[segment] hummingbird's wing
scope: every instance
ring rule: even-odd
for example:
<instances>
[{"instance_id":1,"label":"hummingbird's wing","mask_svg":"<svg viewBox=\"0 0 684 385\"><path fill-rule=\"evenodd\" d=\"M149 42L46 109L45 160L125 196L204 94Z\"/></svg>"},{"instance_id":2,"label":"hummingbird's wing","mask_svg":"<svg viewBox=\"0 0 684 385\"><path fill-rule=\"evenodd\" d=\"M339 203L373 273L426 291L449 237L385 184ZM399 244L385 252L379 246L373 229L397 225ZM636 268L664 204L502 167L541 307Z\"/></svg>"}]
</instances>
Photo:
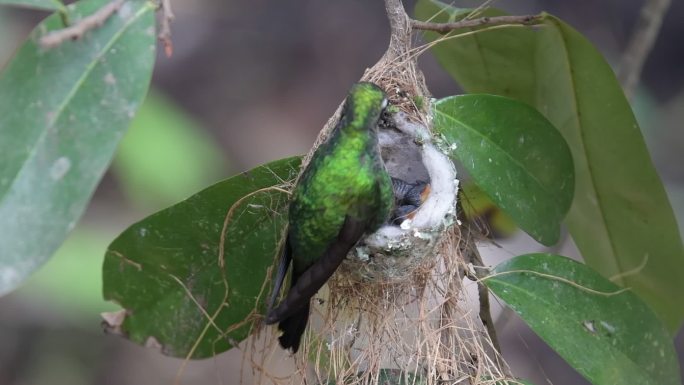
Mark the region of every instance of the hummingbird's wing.
<instances>
[{"instance_id":1,"label":"hummingbird's wing","mask_svg":"<svg viewBox=\"0 0 684 385\"><path fill-rule=\"evenodd\" d=\"M281 254L279 260L278 268L276 273L274 286L272 292L271 297L268 304L268 313L270 313L274 307L277 298L281 290L283 284L285 280L286 275L292 259L292 251L288 235L286 238L282 253Z\"/></svg>"},{"instance_id":2,"label":"hummingbird's wing","mask_svg":"<svg viewBox=\"0 0 684 385\"><path fill-rule=\"evenodd\" d=\"M272 324L286 319L308 304L310 299L326 282L342 262L349 251L359 240L366 230L368 223L347 215L336 240L330 245L319 259L298 277L285 298L276 309L270 311L266 319L266 324Z\"/></svg>"}]
</instances>

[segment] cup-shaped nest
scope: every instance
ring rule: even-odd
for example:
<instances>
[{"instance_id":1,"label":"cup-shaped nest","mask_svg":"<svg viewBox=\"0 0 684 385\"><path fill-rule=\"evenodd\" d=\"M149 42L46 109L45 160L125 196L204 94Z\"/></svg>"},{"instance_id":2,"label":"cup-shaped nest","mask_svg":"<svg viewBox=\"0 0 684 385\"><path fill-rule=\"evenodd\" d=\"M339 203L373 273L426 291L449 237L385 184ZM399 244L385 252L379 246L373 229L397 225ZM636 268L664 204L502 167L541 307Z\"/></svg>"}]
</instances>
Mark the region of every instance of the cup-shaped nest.
<instances>
[{"instance_id":1,"label":"cup-shaped nest","mask_svg":"<svg viewBox=\"0 0 684 385\"><path fill-rule=\"evenodd\" d=\"M428 128L421 123L411 120L406 112L399 111L387 115L378 129L378 135L382 158L389 174L394 180L407 186L421 186L420 204L414 211L398 213L397 217L361 241L343 265L343 269L353 280L391 282L404 281L428 258L434 256L436 247L442 237L456 221L456 199L458 188L458 182L453 162L432 141L432 137ZM395 200L399 209L403 198L401 188L395 188Z\"/></svg>"}]
</instances>

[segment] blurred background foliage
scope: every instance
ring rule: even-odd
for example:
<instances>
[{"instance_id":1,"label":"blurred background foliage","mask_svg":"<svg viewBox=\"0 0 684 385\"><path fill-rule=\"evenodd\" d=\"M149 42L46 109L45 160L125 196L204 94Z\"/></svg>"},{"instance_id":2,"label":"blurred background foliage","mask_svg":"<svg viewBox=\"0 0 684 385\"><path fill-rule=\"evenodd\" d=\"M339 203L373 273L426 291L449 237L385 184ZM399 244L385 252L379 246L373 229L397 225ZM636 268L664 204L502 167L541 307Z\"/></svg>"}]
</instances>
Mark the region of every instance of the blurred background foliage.
<instances>
[{"instance_id":1,"label":"blurred background foliage","mask_svg":"<svg viewBox=\"0 0 684 385\"><path fill-rule=\"evenodd\" d=\"M348 87L383 53L389 36L382 1L352 0L343 2L198 0L190 2L173 1L177 18L173 25L174 55L170 59L158 57L153 80L153 88L122 143L111 168L100 185L86 215L57 254L19 290L0 299L0 384L171 384L181 362L101 332L99 313L117 308L101 299L101 267L106 245L127 226L153 212L186 197L216 181L268 161L307 152L318 131L346 94ZM684 16L684 2L673 1L660 35L647 62L633 105L657 169L663 180L680 224L684 223L684 131L680 125L684 117L684 25L678 21ZM617 69L620 55L635 24L642 0L617 0L558 2L546 0L517 0L494 4L514 14L535 13L542 9L557 14L587 36ZM504 312L497 322L504 353L516 374L537 384L549 382L558 385L587 383L513 316ZM48 14L43 12L0 8L0 67L4 65L35 24ZM189 363L184 374L184 383L238 383L239 352L232 351L213 359ZM420 60L432 93L439 98L460 92L455 84L428 53ZM540 247L522 235L504 243L502 248L489 247L484 251L489 263ZM565 242L558 254L575 255L572 244ZM680 330L676 345L682 358L684 335ZM456 4L468 7L478 3L464 1ZM412 9L413 1L405 1L406 9Z\"/></svg>"},{"instance_id":2,"label":"blurred background foliage","mask_svg":"<svg viewBox=\"0 0 684 385\"><path fill-rule=\"evenodd\" d=\"M112 165L111 170L127 201L131 202L139 210L158 210L187 197L211 183L219 180L227 165L222 154L222 150L206 131L178 106L158 92L152 90L136 115L120 145Z\"/></svg>"}]
</instances>

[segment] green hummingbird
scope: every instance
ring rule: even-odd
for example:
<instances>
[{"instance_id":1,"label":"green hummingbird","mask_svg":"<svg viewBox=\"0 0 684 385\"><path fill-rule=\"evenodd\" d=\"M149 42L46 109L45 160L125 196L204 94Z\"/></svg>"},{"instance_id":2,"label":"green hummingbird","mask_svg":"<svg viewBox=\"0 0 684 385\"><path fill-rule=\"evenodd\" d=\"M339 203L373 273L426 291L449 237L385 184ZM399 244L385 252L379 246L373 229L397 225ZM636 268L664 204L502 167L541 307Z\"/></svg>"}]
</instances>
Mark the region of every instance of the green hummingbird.
<instances>
[{"instance_id":1,"label":"green hummingbird","mask_svg":"<svg viewBox=\"0 0 684 385\"><path fill-rule=\"evenodd\" d=\"M333 130L329 139L318 148L293 191L289 209L289 226L284 248L280 260L266 323L271 324L278 322L282 334L279 338L280 346L296 353L308 321L310 306L310 300L325 283L364 234L373 232L389 219L394 203L393 185L382 161L378 145L377 126L387 104L386 94L375 84L363 82L354 85L347 96L339 121ZM273 305L285 279L291 261L292 271L289 292L275 309Z\"/></svg>"}]
</instances>

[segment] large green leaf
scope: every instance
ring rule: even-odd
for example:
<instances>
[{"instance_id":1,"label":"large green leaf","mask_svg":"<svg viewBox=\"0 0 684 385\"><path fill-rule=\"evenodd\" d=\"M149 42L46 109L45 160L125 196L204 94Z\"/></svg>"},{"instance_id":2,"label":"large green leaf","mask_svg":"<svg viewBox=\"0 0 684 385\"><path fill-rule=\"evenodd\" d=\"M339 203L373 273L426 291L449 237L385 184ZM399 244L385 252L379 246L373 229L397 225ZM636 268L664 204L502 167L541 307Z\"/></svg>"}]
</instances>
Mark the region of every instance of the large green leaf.
<instances>
[{"instance_id":1,"label":"large green leaf","mask_svg":"<svg viewBox=\"0 0 684 385\"><path fill-rule=\"evenodd\" d=\"M674 215L664 188L653 165L634 115L610 67L597 50L579 33L556 18L549 18L547 26L539 36L536 56L538 79L538 107L561 131L573 150L577 180L576 198L567 219L569 230L588 264L606 276L628 273L615 281L634 290L652 306L667 323L671 331L676 331L684 319L684 303L681 296L672 294L684 292L684 250Z\"/></svg>"},{"instance_id":2,"label":"large green leaf","mask_svg":"<svg viewBox=\"0 0 684 385\"><path fill-rule=\"evenodd\" d=\"M65 11L66 9L62 2L58 0L0 0L0 5L6 5L23 7L47 10L54 10Z\"/></svg>"},{"instance_id":3,"label":"large green leaf","mask_svg":"<svg viewBox=\"0 0 684 385\"><path fill-rule=\"evenodd\" d=\"M155 54L154 5L144 1L129 1L101 27L91 31L80 41L68 41L58 47L47 50L39 47L35 41L43 34L62 26L58 15L51 16L36 28L0 77L0 202L0 294L10 291L51 256L77 222L110 160L118 141L145 95L150 79ZM90 14L105 4L105 0L78 2L71 12L73 18Z\"/></svg>"},{"instance_id":4,"label":"large green leaf","mask_svg":"<svg viewBox=\"0 0 684 385\"><path fill-rule=\"evenodd\" d=\"M301 159L296 157L269 163L211 186L182 202L148 217L124 231L108 248L103 268L103 289L105 298L121 305L126 311L126 316L118 330L134 342L161 347L163 353L171 356L200 358L213 356L234 346L249 335L254 320L265 311L265 298L269 295L270 285L267 274L276 254L285 223L288 195L275 188L296 176Z\"/></svg>"},{"instance_id":5,"label":"large green leaf","mask_svg":"<svg viewBox=\"0 0 684 385\"><path fill-rule=\"evenodd\" d=\"M519 101L498 96L473 94L445 98L434 103L434 129L443 137L452 156L456 156L482 190L524 230L546 246L556 243L559 237L559 226L571 204L574 190L573 167L570 152L563 138L553 126L535 109Z\"/></svg>"},{"instance_id":6,"label":"large green leaf","mask_svg":"<svg viewBox=\"0 0 684 385\"><path fill-rule=\"evenodd\" d=\"M205 131L178 107L158 93L150 92L133 120L116 153L112 166L112 170L118 178L119 183L127 197L141 208L157 210L186 198L199 189L217 181L226 163L216 142L209 137Z\"/></svg>"},{"instance_id":7,"label":"large green leaf","mask_svg":"<svg viewBox=\"0 0 684 385\"><path fill-rule=\"evenodd\" d=\"M575 167L575 197L567 218L568 227L586 262L606 277L614 277L616 282L631 288L647 302L667 324L671 332L676 331L684 319L684 304L681 297L672 293L684 293L684 251L674 215L662 184L654 168L635 118L609 65L587 39L562 21L547 15L545 24L532 31L518 27L478 32L475 45L471 37L448 40L436 46L434 52L453 77L468 91L487 92L509 96L532 104L560 130L571 149ZM433 0L421 0L416 8L421 18L425 18L445 6L448 13L463 14L462 10L452 8ZM513 34L522 41L502 45Z\"/></svg>"},{"instance_id":8,"label":"large green leaf","mask_svg":"<svg viewBox=\"0 0 684 385\"><path fill-rule=\"evenodd\" d=\"M630 291L622 290L585 265L561 256L546 254L530 254L516 257L497 266L489 277L483 277L484 283L525 320L528 325L582 375L595 385L633 384L646 385L674 385L681 384L676 352L668 332L661 320L656 317L652 310Z\"/></svg>"}]
</instances>

